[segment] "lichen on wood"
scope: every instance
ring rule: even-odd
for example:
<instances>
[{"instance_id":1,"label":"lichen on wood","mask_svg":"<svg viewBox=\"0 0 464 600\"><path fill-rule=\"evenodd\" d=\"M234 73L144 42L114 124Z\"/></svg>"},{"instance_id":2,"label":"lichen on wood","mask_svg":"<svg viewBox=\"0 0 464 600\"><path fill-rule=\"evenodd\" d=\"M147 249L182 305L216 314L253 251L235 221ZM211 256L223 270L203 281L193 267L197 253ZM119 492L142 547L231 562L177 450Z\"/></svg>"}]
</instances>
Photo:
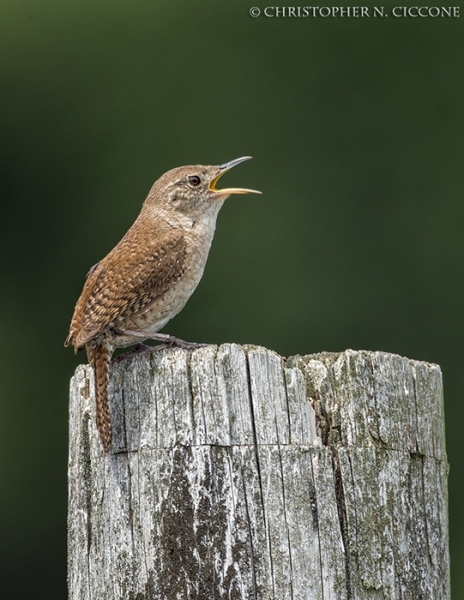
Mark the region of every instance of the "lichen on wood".
<instances>
[{"instance_id":1,"label":"lichen on wood","mask_svg":"<svg viewBox=\"0 0 464 600\"><path fill-rule=\"evenodd\" d=\"M229 344L190 351L169 349L140 354L114 363L110 384L110 399L114 434L112 451L107 456L100 445L94 418L93 373L88 366L79 366L71 383L68 539L69 600L286 600L425 599L450 600L447 513L447 472L441 375L439 367L380 352L323 353L284 360L274 352L258 347Z\"/></svg>"}]
</instances>

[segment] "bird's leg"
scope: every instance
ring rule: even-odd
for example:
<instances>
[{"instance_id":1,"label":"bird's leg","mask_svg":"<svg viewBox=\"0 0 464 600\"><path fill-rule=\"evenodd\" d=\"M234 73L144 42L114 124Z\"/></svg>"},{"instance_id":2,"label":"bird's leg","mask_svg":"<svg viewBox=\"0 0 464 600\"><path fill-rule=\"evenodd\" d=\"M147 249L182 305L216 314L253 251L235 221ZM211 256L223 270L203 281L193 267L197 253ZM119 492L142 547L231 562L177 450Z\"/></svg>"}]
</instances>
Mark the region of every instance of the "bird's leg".
<instances>
[{"instance_id":1,"label":"bird's leg","mask_svg":"<svg viewBox=\"0 0 464 600\"><path fill-rule=\"evenodd\" d=\"M138 337L145 339L151 339L155 341L163 342L163 345L172 346L176 346L185 349L195 349L207 346L209 344L196 343L188 342L175 337L168 334L148 332L135 330L117 330L116 334Z\"/></svg>"}]
</instances>

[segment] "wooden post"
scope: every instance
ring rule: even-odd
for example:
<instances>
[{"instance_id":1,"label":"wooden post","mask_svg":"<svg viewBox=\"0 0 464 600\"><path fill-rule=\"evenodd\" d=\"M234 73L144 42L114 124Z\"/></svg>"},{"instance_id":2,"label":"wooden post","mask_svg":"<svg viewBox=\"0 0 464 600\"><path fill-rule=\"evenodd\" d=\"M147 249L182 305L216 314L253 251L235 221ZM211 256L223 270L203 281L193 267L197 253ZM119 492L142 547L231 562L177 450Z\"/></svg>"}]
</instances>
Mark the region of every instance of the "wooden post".
<instances>
[{"instance_id":1,"label":"wooden post","mask_svg":"<svg viewBox=\"0 0 464 600\"><path fill-rule=\"evenodd\" d=\"M137 355L114 364L110 388L114 434L112 454L104 455L95 427L92 371L88 366L79 366L71 384L69 483L69 600L450 600L447 511L447 476L441 372L438 366L379 352L324 353L285 360L265 348L227 344L202 348L193 352L175 349Z\"/></svg>"}]
</instances>

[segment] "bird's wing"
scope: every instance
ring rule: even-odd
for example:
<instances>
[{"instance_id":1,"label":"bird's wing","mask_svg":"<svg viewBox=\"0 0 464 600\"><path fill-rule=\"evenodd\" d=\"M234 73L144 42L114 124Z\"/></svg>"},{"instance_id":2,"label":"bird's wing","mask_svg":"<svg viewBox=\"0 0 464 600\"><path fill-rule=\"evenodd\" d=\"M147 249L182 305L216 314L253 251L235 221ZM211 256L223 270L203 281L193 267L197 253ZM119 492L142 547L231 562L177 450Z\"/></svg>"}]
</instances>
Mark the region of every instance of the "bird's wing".
<instances>
[{"instance_id":1,"label":"bird's wing","mask_svg":"<svg viewBox=\"0 0 464 600\"><path fill-rule=\"evenodd\" d=\"M181 231L174 229L162 233L143 243L130 231L112 251L90 271L81 295L76 305L69 335L66 343L79 347L104 331L114 326L115 322L129 315L141 314L147 310L156 299L168 291L180 278L185 271L186 241Z\"/></svg>"}]
</instances>

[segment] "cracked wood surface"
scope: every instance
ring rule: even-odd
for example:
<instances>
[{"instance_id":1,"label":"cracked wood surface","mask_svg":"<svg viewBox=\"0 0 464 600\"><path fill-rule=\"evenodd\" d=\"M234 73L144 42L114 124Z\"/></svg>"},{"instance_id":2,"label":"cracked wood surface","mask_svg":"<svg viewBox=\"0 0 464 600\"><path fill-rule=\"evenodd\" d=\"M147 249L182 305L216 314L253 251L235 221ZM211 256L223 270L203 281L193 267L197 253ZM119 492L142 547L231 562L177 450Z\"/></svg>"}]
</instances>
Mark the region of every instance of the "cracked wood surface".
<instances>
[{"instance_id":1,"label":"cracked wood surface","mask_svg":"<svg viewBox=\"0 0 464 600\"><path fill-rule=\"evenodd\" d=\"M87 366L79 366L71 382L68 539L69 600L450 600L447 511L447 476L441 372L438 366L379 352L351 351L292 357L286 361L265 348L229 344L190 351L172 349L130 357L114 364L110 384L110 401L114 433L112 453L104 455L96 432L92 370Z\"/></svg>"}]
</instances>

